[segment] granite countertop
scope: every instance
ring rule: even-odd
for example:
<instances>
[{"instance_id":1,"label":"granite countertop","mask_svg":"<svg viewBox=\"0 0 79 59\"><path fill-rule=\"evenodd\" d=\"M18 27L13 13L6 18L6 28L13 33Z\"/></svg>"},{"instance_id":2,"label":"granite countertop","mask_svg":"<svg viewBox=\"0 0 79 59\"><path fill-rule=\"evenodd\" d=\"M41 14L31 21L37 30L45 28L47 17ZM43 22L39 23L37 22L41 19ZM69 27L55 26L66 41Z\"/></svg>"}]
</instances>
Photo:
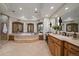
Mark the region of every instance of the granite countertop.
<instances>
[{"instance_id":1,"label":"granite countertop","mask_svg":"<svg viewBox=\"0 0 79 59\"><path fill-rule=\"evenodd\" d=\"M68 42L75 45L79 47L79 38L76 39L71 37L61 36L63 35L54 34L50 33L49 35L50 35L59 39L60 40Z\"/></svg>"}]
</instances>

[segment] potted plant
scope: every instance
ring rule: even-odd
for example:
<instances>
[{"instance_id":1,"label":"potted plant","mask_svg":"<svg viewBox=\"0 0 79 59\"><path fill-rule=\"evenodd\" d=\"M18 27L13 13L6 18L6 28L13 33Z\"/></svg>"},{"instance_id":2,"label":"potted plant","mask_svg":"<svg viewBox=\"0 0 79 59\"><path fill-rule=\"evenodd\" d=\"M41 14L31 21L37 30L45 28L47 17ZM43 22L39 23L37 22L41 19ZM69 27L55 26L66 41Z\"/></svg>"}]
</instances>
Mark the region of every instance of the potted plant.
<instances>
[{"instance_id":1,"label":"potted plant","mask_svg":"<svg viewBox=\"0 0 79 59\"><path fill-rule=\"evenodd\" d=\"M55 31L56 35L58 30L62 30L60 29L61 27L62 26L55 25L52 27L56 32Z\"/></svg>"}]
</instances>

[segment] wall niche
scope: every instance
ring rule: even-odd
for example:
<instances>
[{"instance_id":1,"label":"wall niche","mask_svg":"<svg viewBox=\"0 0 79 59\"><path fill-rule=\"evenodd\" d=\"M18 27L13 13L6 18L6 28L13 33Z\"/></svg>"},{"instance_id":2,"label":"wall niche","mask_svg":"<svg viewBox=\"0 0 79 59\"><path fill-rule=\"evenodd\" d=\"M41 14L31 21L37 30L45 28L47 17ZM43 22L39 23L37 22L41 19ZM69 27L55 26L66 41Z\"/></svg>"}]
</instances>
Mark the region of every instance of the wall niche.
<instances>
[{"instance_id":1,"label":"wall niche","mask_svg":"<svg viewBox=\"0 0 79 59\"><path fill-rule=\"evenodd\" d=\"M19 22L13 22L12 25L12 32L15 33L19 33L23 32L23 23Z\"/></svg>"}]
</instances>

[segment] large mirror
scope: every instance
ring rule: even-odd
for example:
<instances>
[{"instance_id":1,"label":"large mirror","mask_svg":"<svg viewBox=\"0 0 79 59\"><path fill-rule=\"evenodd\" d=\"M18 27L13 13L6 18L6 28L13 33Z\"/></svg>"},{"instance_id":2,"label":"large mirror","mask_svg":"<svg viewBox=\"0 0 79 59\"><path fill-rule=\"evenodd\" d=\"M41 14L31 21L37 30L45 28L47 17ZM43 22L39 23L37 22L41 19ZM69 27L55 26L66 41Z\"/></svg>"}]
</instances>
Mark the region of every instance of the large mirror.
<instances>
[{"instance_id":1,"label":"large mirror","mask_svg":"<svg viewBox=\"0 0 79 59\"><path fill-rule=\"evenodd\" d=\"M41 22L37 24L37 32L43 32L43 23Z\"/></svg>"},{"instance_id":2,"label":"large mirror","mask_svg":"<svg viewBox=\"0 0 79 59\"><path fill-rule=\"evenodd\" d=\"M69 32L78 32L78 24L76 23L70 23L66 25L66 31Z\"/></svg>"}]
</instances>

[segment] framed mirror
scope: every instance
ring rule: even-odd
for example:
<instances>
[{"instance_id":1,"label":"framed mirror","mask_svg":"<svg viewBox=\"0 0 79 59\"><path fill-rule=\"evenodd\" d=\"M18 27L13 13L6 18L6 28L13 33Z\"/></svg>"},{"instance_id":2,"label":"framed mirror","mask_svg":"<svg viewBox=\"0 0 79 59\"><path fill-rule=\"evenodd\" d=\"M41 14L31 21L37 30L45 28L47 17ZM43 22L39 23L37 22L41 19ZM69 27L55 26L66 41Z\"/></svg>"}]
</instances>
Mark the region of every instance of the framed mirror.
<instances>
[{"instance_id":1,"label":"framed mirror","mask_svg":"<svg viewBox=\"0 0 79 59\"><path fill-rule=\"evenodd\" d=\"M66 31L71 32L78 32L78 24L76 23L70 23L66 25Z\"/></svg>"}]
</instances>

